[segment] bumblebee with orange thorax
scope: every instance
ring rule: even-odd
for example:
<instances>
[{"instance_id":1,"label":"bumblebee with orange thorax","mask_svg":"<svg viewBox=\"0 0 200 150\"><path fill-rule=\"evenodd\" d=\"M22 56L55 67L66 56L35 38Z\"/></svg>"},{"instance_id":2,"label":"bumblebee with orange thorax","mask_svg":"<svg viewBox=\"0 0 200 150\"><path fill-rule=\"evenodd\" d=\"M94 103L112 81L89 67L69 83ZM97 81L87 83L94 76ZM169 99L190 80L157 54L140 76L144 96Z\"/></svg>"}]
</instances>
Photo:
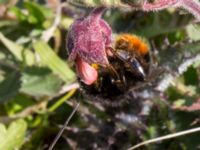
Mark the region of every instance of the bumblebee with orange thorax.
<instances>
[{"instance_id":1,"label":"bumblebee with orange thorax","mask_svg":"<svg viewBox=\"0 0 200 150\"><path fill-rule=\"evenodd\" d=\"M110 50L108 57L109 64L107 67L103 67L97 64L92 64L92 68L93 67L97 70L98 74L98 79L91 85L84 85L84 88L90 93L94 94L98 94L104 97L112 98L121 94L122 94L132 87L136 85L136 83L140 82L145 81L147 76L149 72L149 66L150 58L149 54L150 48L148 43L143 39L135 35L124 33L118 35L115 40L113 46Z\"/></svg>"},{"instance_id":2,"label":"bumblebee with orange thorax","mask_svg":"<svg viewBox=\"0 0 200 150\"><path fill-rule=\"evenodd\" d=\"M146 41L139 37L134 35L128 34L120 34L116 39L114 51L113 51L116 56L125 63L125 65L127 68L129 70L138 77L142 80L145 80L146 75L147 63L149 55L149 46Z\"/></svg>"}]
</instances>

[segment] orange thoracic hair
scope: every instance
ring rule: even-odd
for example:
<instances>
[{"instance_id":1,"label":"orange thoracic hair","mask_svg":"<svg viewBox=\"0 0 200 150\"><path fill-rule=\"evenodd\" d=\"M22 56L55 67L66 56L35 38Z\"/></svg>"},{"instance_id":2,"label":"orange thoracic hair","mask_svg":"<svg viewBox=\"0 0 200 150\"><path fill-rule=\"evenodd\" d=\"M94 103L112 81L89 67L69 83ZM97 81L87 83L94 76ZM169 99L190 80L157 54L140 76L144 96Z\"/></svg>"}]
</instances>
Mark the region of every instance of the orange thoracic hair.
<instances>
[{"instance_id":1,"label":"orange thoracic hair","mask_svg":"<svg viewBox=\"0 0 200 150\"><path fill-rule=\"evenodd\" d=\"M149 46L147 42L141 38L135 35L129 34L119 34L116 39L115 46L116 51L118 49L126 50L130 52L137 53L140 55L146 55L149 51Z\"/></svg>"}]
</instances>

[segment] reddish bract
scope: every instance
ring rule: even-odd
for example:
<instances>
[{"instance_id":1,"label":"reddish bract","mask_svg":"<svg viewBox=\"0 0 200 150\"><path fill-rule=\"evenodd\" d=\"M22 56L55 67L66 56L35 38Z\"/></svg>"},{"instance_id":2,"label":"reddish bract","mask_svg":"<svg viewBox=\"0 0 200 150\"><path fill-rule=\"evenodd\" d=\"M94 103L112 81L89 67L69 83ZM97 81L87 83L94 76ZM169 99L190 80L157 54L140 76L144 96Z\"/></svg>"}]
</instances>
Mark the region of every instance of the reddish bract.
<instances>
[{"instance_id":1,"label":"reddish bract","mask_svg":"<svg viewBox=\"0 0 200 150\"><path fill-rule=\"evenodd\" d=\"M88 71L89 70L95 74L97 74L97 72L94 68L92 69L90 65L93 64L98 64L104 66L108 65L109 63L107 57L106 49L109 47L112 41L111 39L112 31L110 27L101 17L105 9L105 7L99 7L95 9L85 18L83 18L75 20L73 24L72 24L68 33L67 42L67 46L69 53L69 57L70 59L75 61L77 66L77 70L80 77L83 81L83 82L87 84L91 84L96 80L89 78L93 77L84 71ZM82 63L77 63L77 62L81 62Z\"/></svg>"},{"instance_id":2,"label":"reddish bract","mask_svg":"<svg viewBox=\"0 0 200 150\"><path fill-rule=\"evenodd\" d=\"M105 7L100 7L95 9L85 18L77 19L71 26L68 34L67 43L68 50L70 53L69 57L71 60L75 60L78 56L86 62L90 64L96 63L97 64L103 65L103 66L108 64L108 61L106 53L106 48L110 46L111 42L111 37L112 31L108 24L100 17L105 9Z\"/></svg>"},{"instance_id":3,"label":"reddish bract","mask_svg":"<svg viewBox=\"0 0 200 150\"><path fill-rule=\"evenodd\" d=\"M82 60L83 59L77 58L76 61L76 68L78 72L82 82L86 83L84 84L90 85L96 81L98 77L98 74L96 70L91 66L87 63Z\"/></svg>"}]
</instances>

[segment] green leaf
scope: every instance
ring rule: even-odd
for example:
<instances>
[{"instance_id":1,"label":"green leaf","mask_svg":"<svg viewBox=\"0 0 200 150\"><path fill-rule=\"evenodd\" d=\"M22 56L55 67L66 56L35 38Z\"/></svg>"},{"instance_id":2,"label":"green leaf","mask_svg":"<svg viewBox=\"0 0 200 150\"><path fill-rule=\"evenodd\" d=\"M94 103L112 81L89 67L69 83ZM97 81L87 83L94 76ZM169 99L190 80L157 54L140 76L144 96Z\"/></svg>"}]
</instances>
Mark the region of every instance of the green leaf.
<instances>
[{"instance_id":1,"label":"green leaf","mask_svg":"<svg viewBox=\"0 0 200 150\"><path fill-rule=\"evenodd\" d=\"M173 105L175 108L183 106L186 102L186 100L184 99L180 99L176 100L173 104Z\"/></svg>"},{"instance_id":2,"label":"green leaf","mask_svg":"<svg viewBox=\"0 0 200 150\"><path fill-rule=\"evenodd\" d=\"M22 74L22 85L20 91L27 94L34 96L51 96L56 95L61 87L61 80L53 74L51 72L48 68L44 68L33 67L29 68L26 68L24 72Z\"/></svg>"},{"instance_id":3,"label":"green leaf","mask_svg":"<svg viewBox=\"0 0 200 150\"><path fill-rule=\"evenodd\" d=\"M2 4L6 3L6 0L0 0L0 4Z\"/></svg>"},{"instance_id":4,"label":"green leaf","mask_svg":"<svg viewBox=\"0 0 200 150\"><path fill-rule=\"evenodd\" d=\"M23 111L23 109L27 108L27 107L32 105L35 104L33 99L32 98L32 97L22 94L17 94L13 99L4 105L6 110L6 114L7 112L8 116L11 116L18 112Z\"/></svg>"},{"instance_id":5,"label":"green leaf","mask_svg":"<svg viewBox=\"0 0 200 150\"><path fill-rule=\"evenodd\" d=\"M12 150L20 148L21 145L23 144L24 140L27 127L27 125L25 121L23 120L18 120L16 121L11 123L11 124L6 131L6 127L2 124L0 124L0 150Z\"/></svg>"},{"instance_id":6,"label":"green leaf","mask_svg":"<svg viewBox=\"0 0 200 150\"><path fill-rule=\"evenodd\" d=\"M27 9L29 13L29 17L28 19L30 23L41 23L45 21L45 19L51 16L52 16L52 11L49 9L45 7L43 7L43 6L33 2L27 2L29 1L25 2L24 1L24 5L26 9Z\"/></svg>"},{"instance_id":7,"label":"green leaf","mask_svg":"<svg viewBox=\"0 0 200 150\"><path fill-rule=\"evenodd\" d=\"M10 11L10 12L14 13L18 20L22 22L23 21L27 20L28 16L24 14L24 12L19 8L15 6L14 6L9 9Z\"/></svg>"},{"instance_id":8,"label":"green leaf","mask_svg":"<svg viewBox=\"0 0 200 150\"><path fill-rule=\"evenodd\" d=\"M9 100L16 95L20 87L20 75L18 73L14 72L10 74L6 76L6 77L0 84L0 103Z\"/></svg>"},{"instance_id":9,"label":"green leaf","mask_svg":"<svg viewBox=\"0 0 200 150\"><path fill-rule=\"evenodd\" d=\"M32 51L28 49L25 49L23 46L19 45L8 39L0 32L0 40L7 48L16 58L17 60L22 61L26 61L24 62L28 65L30 65L34 64L35 58L35 57Z\"/></svg>"},{"instance_id":10,"label":"green leaf","mask_svg":"<svg viewBox=\"0 0 200 150\"><path fill-rule=\"evenodd\" d=\"M187 31L189 38L195 41L196 41L200 40L200 26L195 25L194 27L194 25L190 25L187 27Z\"/></svg>"},{"instance_id":11,"label":"green leaf","mask_svg":"<svg viewBox=\"0 0 200 150\"><path fill-rule=\"evenodd\" d=\"M16 24L16 22L11 20L1 20L0 24L0 28L7 27L5 26L10 26Z\"/></svg>"},{"instance_id":12,"label":"green leaf","mask_svg":"<svg viewBox=\"0 0 200 150\"><path fill-rule=\"evenodd\" d=\"M200 42L195 43L187 44L186 44L179 48L184 52L187 52L193 54L194 55L199 54L200 50Z\"/></svg>"},{"instance_id":13,"label":"green leaf","mask_svg":"<svg viewBox=\"0 0 200 150\"><path fill-rule=\"evenodd\" d=\"M196 69L192 67L189 67L186 72L184 72L183 76L184 74L184 79L185 85L196 85L196 87L199 83L199 77Z\"/></svg>"},{"instance_id":14,"label":"green leaf","mask_svg":"<svg viewBox=\"0 0 200 150\"><path fill-rule=\"evenodd\" d=\"M62 79L66 82L69 83L73 82L75 79L75 75L74 73L63 60L61 60L51 48L43 41L39 41L35 43L34 43L33 47L39 55L42 63L47 66L56 74Z\"/></svg>"}]
</instances>

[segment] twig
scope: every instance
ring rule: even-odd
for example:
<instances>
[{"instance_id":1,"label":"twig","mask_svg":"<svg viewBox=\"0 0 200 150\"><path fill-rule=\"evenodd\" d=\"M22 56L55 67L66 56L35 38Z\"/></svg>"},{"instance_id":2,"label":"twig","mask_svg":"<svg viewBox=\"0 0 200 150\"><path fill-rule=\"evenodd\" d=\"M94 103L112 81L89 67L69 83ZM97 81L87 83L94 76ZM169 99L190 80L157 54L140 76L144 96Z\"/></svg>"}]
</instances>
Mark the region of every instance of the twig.
<instances>
[{"instance_id":1,"label":"twig","mask_svg":"<svg viewBox=\"0 0 200 150\"><path fill-rule=\"evenodd\" d=\"M47 101L42 101L32 106L25 108L23 111L16 114L10 117L14 119L19 118L24 118L34 113L38 110L40 109L44 109L46 107Z\"/></svg>"},{"instance_id":2,"label":"twig","mask_svg":"<svg viewBox=\"0 0 200 150\"><path fill-rule=\"evenodd\" d=\"M200 21L200 5L199 1L193 0L182 0L181 7L182 7L186 10L188 11L195 16L198 21Z\"/></svg>"},{"instance_id":3,"label":"twig","mask_svg":"<svg viewBox=\"0 0 200 150\"><path fill-rule=\"evenodd\" d=\"M133 150L145 145L147 145L151 143L155 143L161 141L174 138L177 137L189 134L196 132L199 132L200 131L200 127L196 127L198 128L195 128L179 132L172 134L167 135L152 139L142 142L128 149L129 150Z\"/></svg>"},{"instance_id":4,"label":"twig","mask_svg":"<svg viewBox=\"0 0 200 150\"><path fill-rule=\"evenodd\" d=\"M4 60L0 60L0 67L3 66L7 67L15 71L19 72L19 68L14 64L5 63L7 62Z\"/></svg>"},{"instance_id":5,"label":"twig","mask_svg":"<svg viewBox=\"0 0 200 150\"><path fill-rule=\"evenodd\" d=\"M56 14L54 22L52 26L43 32L43 33L41 38L46 42L48 42L53 35L55 31L61 20L62 5L60 2L60 0L58 2L58 3L56 11Z\"/></svg>"},{"instance_id":6,"label":"twig","mask_svg":"<svg viewBox=\"0 0 200 150\"><path fill-rule=\"evenodd\" d=\"M72 90L61 98L53 105L48 109L50 111L48 112L53 112L55 110L60 106L73 95L76 91L76 89L74 89Z\"/></svg>"},{"instance_id":7,"label":"twig","mask_svg":"<svg viewBox=\"0 0 200 150\"><path fill-rule=\"evenodd\" d=\"M69 85L63 86L59 92L59 95L63 94L72 90L77 89L80 87L79 83L75 82L77 83L73 83Z\"/></svg>"},{"instance_id":8,"label":"twig","mask_svg":"<svg viewBox=\"0 0 200 150\"><path fill-rule=\"evenodd\" d=\"M69 122L77 110L79 106L80 102L79 101L76 105L76 106L73 110L69 117L67 119L63 127L59 132L57 135L48 149L49 150L53 150L54 147L57 142L62 134L66 127L68 126Z\"/></svg>"},{"instance_id":9,"label":"twig","mask_svg":"<svg viewBox=\"0 0 200 150\"><path fill-rule=\"evenodd\" d=\"M125 3L121 2L121 0L116 0L111 2L113 3L109 3L109 1L107 1L101 0L99 4L99 5L96 6L102 5L107 7L108 8L121 8L128 9L130 10L134 8ZM92 4L86 2L82 3L77 2L73 0L68 0L67 2L68 4L73 6L77 8L83 9L87 8L91 8L95 7L95 3L94 5L90 5Z\"/></svg>"},{"instance_id":10,"label":"twig","mask_svg":"<svg viewBox=\"0 0 200 150\"><path fill-rule=\"evenodd\" d=\"M143 0L145 1L141 4L137 4L127 3L127 5L133 9L145 11L157 11L165 9L171 7L177 7L182 8L191 13L198 21L199 23L200 19L200 2L196 0L156 0L158 1L151 3L147 1L149 0ZM129 7L127 6L126 6L127 8Z\"/></svg>"},{"instance_id":11,"label":"twig","mask_svg":"<svg viewBox=\"0 0 200 150\"><path fill-rule=\"evenodd\" d=\"M146 11L156 11L165 9L171 7L178 7L183 8L188 11L195 16L198 21L200 21L200 3L198 1L194 0L158 0L157 2L151 3L150 3L146 0L145 0L143 4L141 6L141 10Z\"/></svg>"}]
</instances>

